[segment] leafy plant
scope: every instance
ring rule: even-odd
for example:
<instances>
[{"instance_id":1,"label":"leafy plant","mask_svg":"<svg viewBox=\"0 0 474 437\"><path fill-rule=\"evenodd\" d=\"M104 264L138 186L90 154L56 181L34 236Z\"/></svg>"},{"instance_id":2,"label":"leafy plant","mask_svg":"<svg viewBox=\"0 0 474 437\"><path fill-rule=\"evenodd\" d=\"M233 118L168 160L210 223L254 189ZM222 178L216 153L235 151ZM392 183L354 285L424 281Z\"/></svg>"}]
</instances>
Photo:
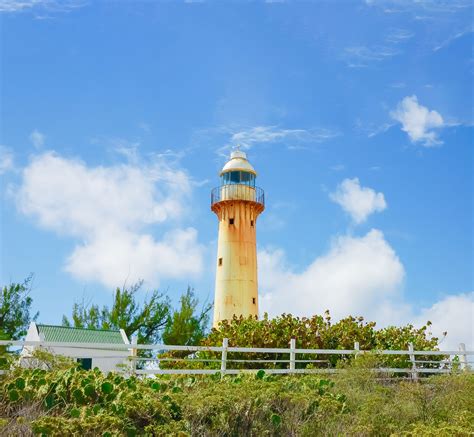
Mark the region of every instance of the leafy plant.
<instances>
[{"instance_id":1,"label":"leafy plant","mask_svg":"<svg viewBox=\"0 0 474 437\"><path fill-rule=\"evenodd\" d=\"M2 288L0 294L0 339L8 339L17 340L26 335L27 329L30 322L36 320L39 313L30 314L31 310L32 300L30 294L33 275L29 275L22 283L12 283Z\"/></svg>"},{"instance_id":2,"label":"leafy plant","mask_svg":"<svg viewBox=\"0 0 474 437\"><path fill-rule=\"evenodd\" d=\"M259 320L252 317L245 318L241 317L223 321L201 343L205 346L221 346L223 338L229 338L229 346L270 348L288 348L291 339L296 338L296 348L307 349L352 349L357 341L361 350L408 350L408 343L413 343L415 350L436 350L439 339L430 336L428 329L430 322L418 329L410 325L377 329L375 322L366 322L363 317L347 317L337 322L332 322L328 311L323 316L317 315L310 317L295 317L287 313L272 319L266 314ZM281 360L288 360L288 353L260 353L256 354L228 353L228 358L238 360L246 359L253 360L259 359L270 361L264 368L276 368L287 367L289 363L282 363ZM310 367L317 368L334 367L343 357L339 355L312 355L299 354L296 359L314 361ZM381 364L391 367L410 367L411 363L408 355L393 355L381 357ZM215 359L220 356L216 353L205 352L198 355L202 359ZM256 368L262 367L261 363L235 363L235 368L252 366ZM435 361L444 358L439 356L418 356L419 360ZM307 366L307 363L297 363L297 368Z\"/></svg>"}]
</instances>

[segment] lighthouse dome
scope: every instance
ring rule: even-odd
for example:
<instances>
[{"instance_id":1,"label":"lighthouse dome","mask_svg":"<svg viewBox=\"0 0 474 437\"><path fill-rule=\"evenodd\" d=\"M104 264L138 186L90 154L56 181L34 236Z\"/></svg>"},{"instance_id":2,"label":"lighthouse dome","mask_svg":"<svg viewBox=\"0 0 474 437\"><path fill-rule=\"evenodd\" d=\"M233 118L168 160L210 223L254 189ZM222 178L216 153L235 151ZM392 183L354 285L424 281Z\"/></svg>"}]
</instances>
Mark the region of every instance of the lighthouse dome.
<instances>
[{"instance_id":1,"label":"lighthouse dome","mask_svg":"<svg viewBox=\"0 0 474 437\"><path fill-rule=\"evenodd\" d=\"M231 152L230 160L226 163L220 173L220 177L225 173L237 171L252 173L253 175L257 175L255 170L248 160L245 152L238 150L236 150Z\"/></svg>"}]
</instances>

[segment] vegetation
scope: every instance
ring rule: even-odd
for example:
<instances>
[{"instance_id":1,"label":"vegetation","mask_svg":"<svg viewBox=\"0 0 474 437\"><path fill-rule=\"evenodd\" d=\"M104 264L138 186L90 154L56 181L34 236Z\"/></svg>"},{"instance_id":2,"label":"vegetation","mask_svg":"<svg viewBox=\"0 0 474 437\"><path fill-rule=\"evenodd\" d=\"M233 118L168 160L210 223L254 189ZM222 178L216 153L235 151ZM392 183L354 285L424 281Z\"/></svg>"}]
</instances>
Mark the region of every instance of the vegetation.
<instances>
[{"instance_id":1,"label":"vegetation","mask_svg":"<svg viewBox=\"0 0 474 437\"><path fill-rule=\"evenodd\" d=\"M419 381L384 379L370 370L376 367L409 367L408 356L380 356L375 353L341 359L341 355L298 355L298 359L320 359L310 367L337 367L342 371L331 377L319 375L275 376L258 369L262 363L254 363L255 372L220 378L220 374L199 377L171 376L144 378L118 373L103 374L97 370L85 371L65 357L54 357L43 351L35 351L35 366L22 369L11 355L3 366L9 371L0 377L0 434L8 436L25 435L61 436L65 435L104 436L166 435L185 436L261 436L341 436L469 436L474 428L474 375L465 373L423 378ZM333 324L329 315L300 318L285 314L274 319L235 318L222 323L206 335L211 305L198 309L199 302L190 288L181 298L179 308L173 310L166 295L154 291L140 304L136 296L143 284L139 283L131 287L116 290L111 307L81 304L74 304L71 321L65 316L63 322L66 326L124 329L129 336L137 335L140 343L164 342L171 344L218 346L228 337L230 346L287 348L291 338L296 338L296 348L352 349L356 341L363 350L406 349L411 342L416 350L437 349L438 340L429 333L429 322L419 330L411 325L377 329L375 323L351 316ZM38 315L30 316L32 301L29 295L31 277L24 282L3 287L0 303L0 334L5 338L20 338L25 335L28 323ZM220 363L189 361L162 361L160 366L213 367ZM256 356L229 353L228 359L288 359L288 354L260 354ZM219 358L219 354L206 352L198 354L203 359ZM266 367L287 367L287 363L273 362ZM173 360L186 355L168 353L166 357ZM236 368L243 363L232 362L231 366Z\"/></svg>"},{"instance_id":2,"label":"vegetation","mask_svg":"<svg viewBox=\"0 0 474 437\"><path fill-rule=\"evenodd\" d=\"M27 329L30 322L38 317L38 312L31 316L31 311L32 299L30 293L33 276L29 275L22 283L11 283L1 289L0 300L0 339L11 339L16 340L20 339L26 335Z\"/></svg>"},{"instance_id":3,"label":"vegetation","mask_svg":"<svg viewBox=\"0 0 474 437\"><path fill-rule=\"evenodd\" d=\"M158 343L162 340L169 344L181 345L196 344L202 339L209 321L209 313L211 305L205 306L199 314L198 309L198 300L190 287L180 299L180 308L173 311L168 297L156 290L152 291L149 297L141 305L137 299L137 293L142 289L143 280L127 288L117 288L113 297L113 302L110 308L105 305L101 308L97 305L89 305L84 302L74 304L70 321L65 315L62 322L63 326L71 326L79 328L100 329L123 329L129 338L136 335L138 343L147 344Z\"/></svg>"},{"instance_id":4,"label":"vegetation","mask_svg":"<svg viewBox=\"0 0 474 437\"><path fill-rule=\"evenodd\" d=\"M232 320L221 322L218 330L214 329L200 342L205 346L221 346L223 338L229 338L229 346L272 348L288 348L291 339L296 338L296 348L305 349L352 349L357 341L361 350L407 350L409 342L413 344L415 350L437 350L438 338L431 336L428 330L431 322L420 328L410 325L377 329L375 322L365 322L363 317L347 317L335 323L332 322L328 311L324 316L316 315L310 318L301 318L286 314L270 319L266 313L262 319L236 317ZM298 360L318 360L310 367L335 367L341 359L341 355L310 355L298 354ZM287 360L288 354L261 353L254 354L228 353L228 359L246 359ZM406 368L411 366L408 355L393 355L380 358L382 365L390 367ZM443 356L418 356L419 360L434 361L443 359ZM212 359L219 357L214 353L206 352L199 354L200 358ZM276 363L267 365L272 368L286 367L287 363ZM297 367L308 366L304 363L297 363ZM261 367L261 363L254 363L255 368ZM233 363L234 367L239 368L239 363ZM249 362L241 365L249 368Z\"/></svg>"},{"instance_id":5,"label":"vegetation","mask_svg":"<svg viewBox=\"0 0 474 437\"><path fill-rule=\"evenodd\" d=\"M141 304L137 300L137 295L144 283L141 281L128 288L117 288L114 293L112 307L104 305L101 310L97 305L88 305L84 302L74 304L72 314L72 321L63 315L63 325L80 328L109 329L123 329L129 338L136 334L139 343L154 343L159 341L161 332L167 323L170 310L169 298L156 290L152 291L151 296Z\"/></svg>"},{"instance_id":6,"label":"vegetation","mask_svg":"<svg viewBox=\"0 0 474 437\"><path fill-rule=\"evenodd\" d=\"M385 384L366 368L374 364L371 357L361 356L345 367L343 372L330 379L316 375L296 376L272 376L261 370L254 374L231 376L187 377L129 378L113 373L104 375L97 370L85 371L63 361L51 364L56 359L51 358L48 365L51 370L15 368L0 380L0 434L8 436L27 435L61 436L65 435L102 436L166 435L185 436L235 436L239 435L260 436L341 436L469 436L474 428L474 375L466 374L431 377L422 383L403 381L393 384Z\"/></svg>"},{"instance_id":7,"label":"vegetation","mask_svg":"<svg viewBox=\"0 0 474 437\"><path fill-rule=\"evenodd\" d=\"M331 321L330 315L327 310L324 316L316 315L312 317L296 317L286 313L271 320L266 313L262 319L235 317L229 321L221 321L218 331L214 328L203 344L212 345L220 345L223 338L229 338L229 346L266 347L273 348L288 347L291 338L296 338L296 348L343 349L354 349L354 342L358 342L361 350L406 349L411 341L417 350L431 350L437 347L438 338L430 336L427 331L431 323L418 329L410 325L377 329L375 322L366 322L363 317L347 317L335 323Z\"/></svg>"},{"instance_id":8,"label":"vegetation","mask_svg":"<svg viewBox=\"0 0 474 437\"><path fill-rule=\"evenodd\" d=\"M195 345L200 343L205 336L207 327L209 323L209 313L212 308L211 304L205 305L202 310L198 313L198 300L195 296L193 290L188 287L187 292L181 296L179 309L172 312L169 316L162 335L162 339L165 344L174 345Z\"/></svg>"}]
</instances>

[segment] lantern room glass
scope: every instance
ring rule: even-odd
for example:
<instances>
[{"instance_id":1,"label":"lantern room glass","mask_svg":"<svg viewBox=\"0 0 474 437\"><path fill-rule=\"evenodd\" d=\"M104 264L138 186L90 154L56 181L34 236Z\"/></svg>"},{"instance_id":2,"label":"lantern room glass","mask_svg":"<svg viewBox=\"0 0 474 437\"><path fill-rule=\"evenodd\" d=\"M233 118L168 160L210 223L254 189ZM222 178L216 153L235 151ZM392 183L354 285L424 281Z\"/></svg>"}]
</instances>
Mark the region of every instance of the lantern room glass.
<instances>
[{"instance_id":1,"label":"lantern room glass","mask_svg":"<svg viewBox=\"0 0 474 437\"><path fill-rule=\"evenodd\" d=\"M242 171L230 171L232 172L227 172L222 175L221 178L222 185L228 185L237 184L250 186L255 188L255 176L253 173Z\"/></svg>"}]
</instances>

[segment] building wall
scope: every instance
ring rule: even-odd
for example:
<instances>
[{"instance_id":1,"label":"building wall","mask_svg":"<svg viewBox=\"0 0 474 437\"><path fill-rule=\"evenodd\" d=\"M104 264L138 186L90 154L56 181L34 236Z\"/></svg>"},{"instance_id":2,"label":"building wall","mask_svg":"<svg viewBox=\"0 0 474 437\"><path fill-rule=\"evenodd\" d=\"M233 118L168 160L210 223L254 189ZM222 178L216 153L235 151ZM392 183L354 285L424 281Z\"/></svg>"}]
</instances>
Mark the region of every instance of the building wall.
<instances>
[{"instance_id":1,"label":"building wall","mask_svg":"<svg viewBox=\"0 0 474 437\"><path fill-rule=\"evenodd\" d=\"M256 230L257 218L263 207L255 202L249 201L222 201L212 206L217 215L219 222L217 259L213 324L215 328L221 320L231 319L233 315L246 317L250 315L258 317L258 293L256 239ZM233 225L229 222L233 218Z\"/></svg>"},{"instance_id":2,"label":"building wall","mask_svg":"<svg viewBox=\"0 0 474 437\"><path fill-rule=\"evenodd\" d=\"M128 363L129 352L126 350L111 350L89 349L85 349L65 347L48 348L52 353L72 358L75 360L79 358L92 358L92 368L97 367L103 372L116 371L121 369L118 366Z\"/></svg>"}]
</instances>

